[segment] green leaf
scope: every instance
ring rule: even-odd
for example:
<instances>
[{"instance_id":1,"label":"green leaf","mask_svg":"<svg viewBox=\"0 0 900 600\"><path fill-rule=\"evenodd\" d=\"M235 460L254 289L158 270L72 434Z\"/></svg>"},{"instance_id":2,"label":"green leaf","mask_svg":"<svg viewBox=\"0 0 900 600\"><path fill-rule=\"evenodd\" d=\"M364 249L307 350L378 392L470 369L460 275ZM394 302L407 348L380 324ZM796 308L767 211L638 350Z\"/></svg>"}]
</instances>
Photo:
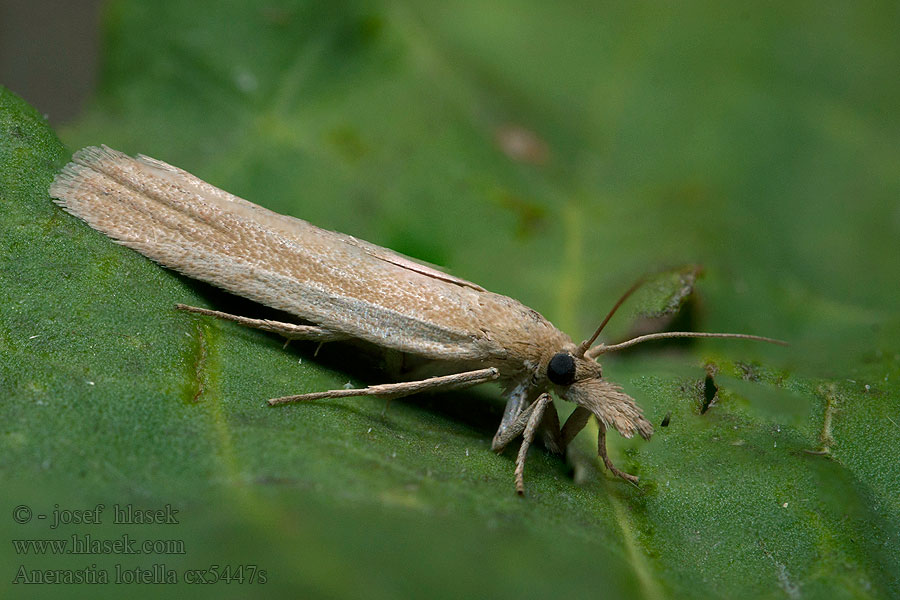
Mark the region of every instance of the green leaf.
<instances>
[{"instance_id":1,"label":"green leaf","mask_svg":"<svg viewBox=\"0 0 900 600\"><path fill-rule=\"evenodd\" d=\"M892 19L875 8L768 7L765 13L698 1L667 8L605 7L602 11L549 3L376 3L120 2L107 7L101 88L84 118L56 136L32 108L0 87L0 337L2 529L7 539L133 538L184 541L183 553L36 555L5 545L6 596L21 592L17 571L91 567L94 574L163 565L183 582L191 570L255 565L268 580L189 587L191 593L316 597L478 596L731 597L897 597L900 593L900 315L896 303L899 174L896 65L900 47ZM75 148L100 143L165 160L256 203L419 257L534 307L578 340L588 335L631 282L668 264L703 264L689 323L698 330L746 332L788 339L790 349L730 340L659 346L606 359L603 373L637 399L657 430L650 442L609 437L616 464L641 477L639 488L609 477L595 458L596 429L581 435L568 463L535 447L528 457L525 500L513 495L513 449L495 456L489 442L503 409L496 388L385 403L365 397L268 410L266 398L379 381L379 356L342 345L283 344L277 337L173 310L177 301L258 317L272 312L166 270L112 242L55 206L46 192L54 174ZM116 505L177 510L178 525L114 524ZM50 524L54 510L93 510L101 502L101 523ZM110 585L76 589L158 597L165 586ZM670 282L648 298L663 305L680 285ZM607 332L615 340L632 325L621 313ZM35 517L21 525L11 517L17 505L30 506ZM28 587L35 596L59 591L50 585ZM707 372L718 390L706 398Z\"/></svg>"},{"instance_id":2,"label":"green leaf","mask_svg":"<svg viewBox=\"0 0 900 600\"><path fill-rule=\"evenodd\" d=\"M657 318L677 313L693 292L697 277L700 273L700 267L688 265L675 269L665 270L648 277L643 281L631 300L633 316L649 318Z\"/></svg>"}]
</instances>

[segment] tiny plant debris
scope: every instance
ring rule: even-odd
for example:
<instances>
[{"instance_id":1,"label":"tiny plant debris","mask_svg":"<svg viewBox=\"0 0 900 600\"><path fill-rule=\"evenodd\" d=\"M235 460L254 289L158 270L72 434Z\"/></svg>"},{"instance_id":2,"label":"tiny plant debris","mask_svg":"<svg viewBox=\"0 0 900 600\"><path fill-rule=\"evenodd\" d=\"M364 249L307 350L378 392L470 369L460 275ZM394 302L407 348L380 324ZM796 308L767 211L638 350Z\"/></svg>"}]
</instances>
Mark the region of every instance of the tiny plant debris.
<instances>
[{"instance_id":1,"label":"tiny plant debris","mask_svg":"<svg viewBox=\"0 0 900 600\"><path fill-rule=\"evenodd\" d=\"M230 194L172 165L143 155L133 158L105 146L82 148L55 178L49 193L61 207L109 237L174 270L300 318L304 325L249 318L178 304L180 310L217 317L293 339L323 342L357 339L428 360L426 372L406 374L408 380L356 389L340 389L270 399L271 406L309 400L367 395L391 398L500 381L507 404L491 447L498 452L522 435L514 472L516 492L524 493L525 454L539 429L550 451L562 453L592 415L598 420L598 454L612 474L634 483L638 478L615 468L606 451L605 436L610 427L628 439L636 433L647 440L654 430L634 400L618 386L602 378L598 356L652 340L681 337L739 338L784 344L774 339L744 334L682 332L651 333L615 345L593 344L608 321L639 283L626 292L590 338L578 344L535 311L517 301L394 252L344 234L323 230L299 219L278 214ZM576 408L561 427L550 393L576 404Z\"/></svg>"}]
</instances>

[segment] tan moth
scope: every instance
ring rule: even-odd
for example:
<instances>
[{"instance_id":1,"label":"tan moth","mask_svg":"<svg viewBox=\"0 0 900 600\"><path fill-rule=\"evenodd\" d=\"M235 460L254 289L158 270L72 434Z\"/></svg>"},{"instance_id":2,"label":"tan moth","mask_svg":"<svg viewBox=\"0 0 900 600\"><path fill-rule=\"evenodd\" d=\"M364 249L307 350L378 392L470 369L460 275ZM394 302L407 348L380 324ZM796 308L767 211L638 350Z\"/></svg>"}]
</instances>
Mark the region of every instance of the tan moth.
<instances>
[{"instance_id":1,"label":"tan moth","mask_svg":"<svg viewBox=\"0 0 900 600\"><path fill-rule=\"evenodd\" d=\"M95 229L167 267L297 317L306 323L294 324L242 317L178 304L182 310L214 316L295 339L320 341L361 340L427 361L418 374L407 374L408 381L269 399L271 405L317 399L367 395L394 398L421 392L452 389L498 380L507 404L491 447L498 452L522 435L515 468L515 490L523 494L525 455L538 430L551 451L562 452L593 415L599 427L598 453L612 473L634 483L637 478L616 468L606 453L605 434L610 427L629 439L636 433L647 439L654 430L633 399L602 377L598 356L649 340L676 337L729 337L784 343L760 336L720 333L668 332L645 335L616 345L592 345L608 320L634 287L619 301L591 338L578 345L534 310L509 297L500 295L394 252L344 234L323 230L297 218L278 214L226 192L174 166L143 155L133 158L105 146L82 148L56 178L49 191L57 203ZM561 427L550 392L577 405Z\"/></svg>"}]
</instances>

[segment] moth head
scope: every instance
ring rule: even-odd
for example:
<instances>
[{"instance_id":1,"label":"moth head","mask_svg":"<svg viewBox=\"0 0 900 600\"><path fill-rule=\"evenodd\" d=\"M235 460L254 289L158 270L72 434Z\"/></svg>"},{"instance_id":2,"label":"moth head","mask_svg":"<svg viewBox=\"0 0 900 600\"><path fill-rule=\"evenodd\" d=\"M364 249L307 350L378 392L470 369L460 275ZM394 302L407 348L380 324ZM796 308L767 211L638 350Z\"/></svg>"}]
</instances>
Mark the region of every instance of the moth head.
<instances>
[{"instance_id":1,"label":"moth head","mask_svg":"<svg viewBox=\"0 0 900 600\"><path fill-rule=\"evenodd\" d=\"M600 377L601 373L599 364L593 360L587 359L583 356L578 356L573 347L560 350L552 355L546 363L546 377L552 384L561 388L567 387L576 382Z\"/></svg>"},{"instance_id":2,"label":"moth head","mask_svg":"<svg viewBox=\"0 0 900 600\"><path fill-rule=\"evenodd\" d=\"M601 367L596 361L578 354L575 347L563 349L553 354L546 363L546 379L554 385L559 396L586 409L608 428L614 428L625 437L631 438L636 432L646 439L652 434L653 428L633 399L622 391L620 387L601 379Z\"/></svg>"}]
</instances>

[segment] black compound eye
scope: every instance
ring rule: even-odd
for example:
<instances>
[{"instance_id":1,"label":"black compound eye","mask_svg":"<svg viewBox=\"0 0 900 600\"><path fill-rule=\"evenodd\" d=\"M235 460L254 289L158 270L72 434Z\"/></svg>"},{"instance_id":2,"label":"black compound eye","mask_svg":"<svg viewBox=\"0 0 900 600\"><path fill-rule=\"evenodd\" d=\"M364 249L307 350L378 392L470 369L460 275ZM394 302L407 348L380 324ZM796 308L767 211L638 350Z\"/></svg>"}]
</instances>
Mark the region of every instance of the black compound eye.
<instances>
[{"instance_id":1,"label":"black compound eye","mask_svg":"<svg viewBox=\"0 0 900 600\"><path fill-rule=\"evenodd\" d=\"M547 370L547 376L550 381L557 385L568 385L575 381L576 367L574 358L568 353L561 352L554 355L549 362Z\"/></svg>"}]
</instances>

